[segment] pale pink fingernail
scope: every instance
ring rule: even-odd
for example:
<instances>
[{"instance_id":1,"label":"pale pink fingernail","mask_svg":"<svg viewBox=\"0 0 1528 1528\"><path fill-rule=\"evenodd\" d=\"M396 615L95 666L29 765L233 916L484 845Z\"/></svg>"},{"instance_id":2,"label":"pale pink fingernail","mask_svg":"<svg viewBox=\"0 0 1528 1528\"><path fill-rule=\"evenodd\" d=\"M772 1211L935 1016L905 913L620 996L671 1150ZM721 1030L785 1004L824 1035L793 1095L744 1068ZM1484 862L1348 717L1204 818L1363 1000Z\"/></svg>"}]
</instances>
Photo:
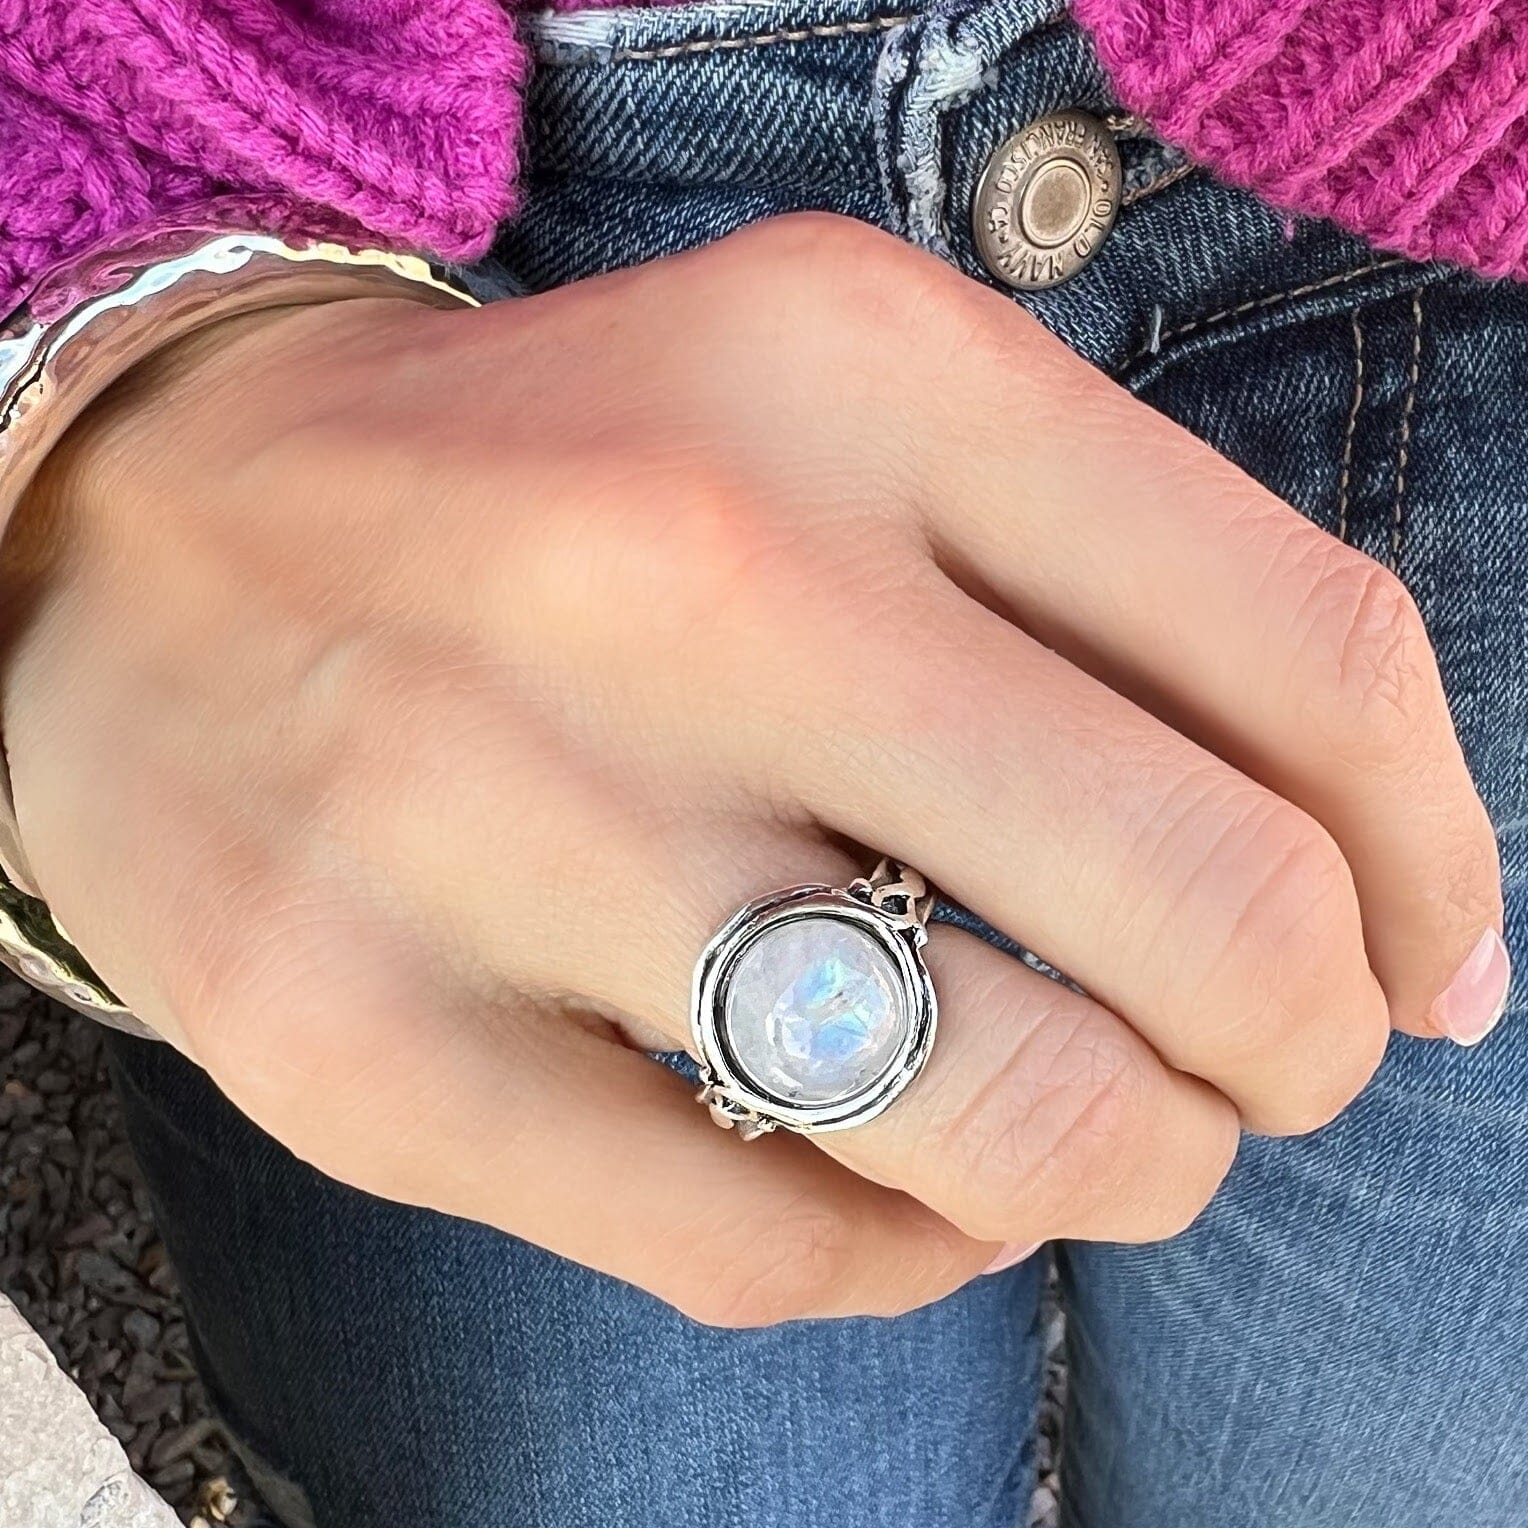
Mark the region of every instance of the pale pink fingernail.
<instances>
[{"instance_id":1,"label":"pale pink fingernail","mask_svg":"<svg viewBox=\"0 0 1528 1528\"><path fill-rule=\"evenodd\" d=\"M1481 937L1449 985L1433 1003L1429 1017L1437 1030L1461 1045L1471 1046L1483 1040L1498 1023L1506 1007L1511 975L1510 957L1503 941L1494 929L1488 929Z\"/></svg>"},{"instance_id":2,"label":"pale pink fingernail","mask_svg":"<svg viewBox=\"0 0 1528 1528\"><path fill-rule=\"evenodd\" d=\"M1039 1242L1027 1244L1009 1244L1004 1246L993 1260L983 1271L983 1275L991 1275L1013 1267L1024 1261L1038 1251L1043 1244Z\"/></svg>"}]
</instances>

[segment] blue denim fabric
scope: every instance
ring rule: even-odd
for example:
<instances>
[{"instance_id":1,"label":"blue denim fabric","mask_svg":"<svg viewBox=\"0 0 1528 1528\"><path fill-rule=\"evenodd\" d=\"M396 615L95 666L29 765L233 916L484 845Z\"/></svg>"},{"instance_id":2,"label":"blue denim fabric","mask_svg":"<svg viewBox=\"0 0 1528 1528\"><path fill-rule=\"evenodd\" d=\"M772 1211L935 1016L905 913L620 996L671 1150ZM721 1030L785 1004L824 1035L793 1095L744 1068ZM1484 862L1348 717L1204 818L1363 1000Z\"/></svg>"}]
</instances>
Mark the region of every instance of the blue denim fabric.
<instances>
[{"instance_id":1,"label":"blue denim fabric","mask_svg":"<svg viewBox=\"0 0 1528 1528\"><path fill-rule=\"evenodd\" d=\"M485 1229L382 1203L326 1181L257 1133L170 1051L116 1039L121 1086L187 1297L209 1385L295 1524L310 1514L325 1528L522 1525L544 1528L1012 1528L1026 1517L1039 1365L1037 1260L909 1317L732 1334L700 1329L641 1294ZM1477 1052L1397 1038L1377 1079L1345 1117L1309 1139L1248 1140L1226 1186L1192 1231L1157 1247L1058 1246L1072 1370L1063 1480L1070 1528L1522 1528L1528 1508L1528 1030L1515 1012ZM1327 227L1287 222L1119 122L1129 199L1096 261L1068 283L1021 300L1087 358L1239 463L1316 521L1396 568L1414 591L1438 648L1458 725L1502 839L1512 946L1524 954L1528 784L1528 560L1519 553L1528 501L1528 292L1386 257ZM795 208L827 208L872 221L937 251L979 281L968 218L975 182L994 146L1034 117L1063 106L1119 116L1087 43L1052 0L979 0L895 15L864 0L746 0L538 19L529 208L474 277L487 291L531 291L712 239L747 221Z\"/></svg>"}]
</instances>

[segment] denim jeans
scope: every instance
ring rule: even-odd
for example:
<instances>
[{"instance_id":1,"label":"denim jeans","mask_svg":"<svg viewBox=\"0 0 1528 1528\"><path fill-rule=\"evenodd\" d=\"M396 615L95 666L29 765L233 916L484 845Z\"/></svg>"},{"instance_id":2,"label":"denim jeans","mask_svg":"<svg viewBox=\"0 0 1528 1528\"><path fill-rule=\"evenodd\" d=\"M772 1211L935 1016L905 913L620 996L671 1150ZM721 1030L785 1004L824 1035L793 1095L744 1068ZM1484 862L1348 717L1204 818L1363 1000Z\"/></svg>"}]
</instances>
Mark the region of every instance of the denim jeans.
<instances>
[{"instance_id":1,"label":"denim jeans","mask_svg":"<svg viewBox=\"0 0 1528 1528\"><path fill-rule=\"evenodd\" d=\"M1125 161L1125 205L1092 264L1054 288L1017 297L1086 358L1237 462L1330 532L1394 567L1414 592L1436 643L1459 731L1501 836L1511 945L1524 953L1528 832L1528 559L1519 552L1528 504L1528 291L1387 257L1325 225L1292 223L1188 166L1119 113L1087 43L1053 0L972 0L891 14L886 0L723 0L539 18L527 210L473 277L487 292L529 292L715 238L748 221L798 208L828 208L883 225L987 281L971 241L972 192L995 145L1041 114L1072 107L1111 122ZM735 1333L699 1328L641 1293L487 1229L375 1200L326 1180L261 1135L170 1050L114 1037L120 1085L186 1297L209 1387L288 1520L331 1528L702 1528L1011 1528L1026 1521L1040 1360L1038 1258L910 1316ZM1523 1528L1528 1509L1528 1028L1512 1014L1478 1051L1396 1038L1374 1083L1339 1121L1306 1139L1247 1139L1226 1185L1193 1228L1165 1245L1057 1245L1071 1372L1062 1474L1066 1523L1085 1528Z\"/></svg>"}]
</instances>

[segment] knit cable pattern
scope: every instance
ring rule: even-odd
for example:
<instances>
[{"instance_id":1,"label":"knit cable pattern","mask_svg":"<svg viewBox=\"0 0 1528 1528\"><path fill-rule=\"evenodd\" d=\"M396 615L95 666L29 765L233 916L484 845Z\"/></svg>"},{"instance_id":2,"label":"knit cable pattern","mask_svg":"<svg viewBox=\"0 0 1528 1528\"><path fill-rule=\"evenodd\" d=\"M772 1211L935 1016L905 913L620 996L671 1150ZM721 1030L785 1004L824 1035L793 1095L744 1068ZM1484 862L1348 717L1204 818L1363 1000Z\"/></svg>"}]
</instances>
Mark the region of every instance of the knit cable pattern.
<instances>
[{"instance_id":1,"label":"knit cable pattern","mask_svg":"<svg viewBox=\"0 0 1528 1528\"><path fill-rule=\"evenodd\" d=\"M0 0L0 313L14 306L37 271L147 219L218 201L237 204L260 226L314 232L363 230L375 239L449 259L471 259L483 251L513 204L522 91L529 60L497 0Z\"/></svg>"},{"instance_id":2,"label":"knit cable pattern","mask_svg":"<svg viewBox=\"0 0 1528 1528\"><path fill-rule=\"evenodd\" d=\"M0 0L0 313L14 306L33 274L138 222L219 201L269 229L349 232L454 260L476 257L514 206L522 94L529 60L498 0ZM1198 161L1291 212L1326 216L1375 243L1419 260L1444 259L1496 276L1528 277L1528 0L1072 0L1127 104Z\"/></svg>"},{"instance_id":3,"label":"knit cable pattern","mask_svg":"<svg viewBox=\"0 0 1528 1528\"><path fill-rule=\"evenodd\" d=\"M1528 0L1073 0L1126 104L1201 163L1289 212L1323 216L1385 248L1415 259L1452 261L1492 276L1528 277Z\"/></svg>"}]
</instances>

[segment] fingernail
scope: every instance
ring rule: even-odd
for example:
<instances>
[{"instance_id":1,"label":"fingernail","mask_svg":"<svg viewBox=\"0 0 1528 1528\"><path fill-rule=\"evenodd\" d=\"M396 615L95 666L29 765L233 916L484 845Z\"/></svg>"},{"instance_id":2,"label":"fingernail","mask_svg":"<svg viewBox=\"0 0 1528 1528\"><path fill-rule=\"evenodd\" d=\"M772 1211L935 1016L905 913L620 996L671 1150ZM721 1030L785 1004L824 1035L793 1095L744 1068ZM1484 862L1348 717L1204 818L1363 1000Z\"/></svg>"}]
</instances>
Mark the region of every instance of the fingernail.
<instances>
[{"instance_id":1,"label":"fingernail","mask_svg":"<svg viewBox=\"0 0 1528 1528\"><path fill-rule=\"evenodd\" d=\"M1013 1267L1024 1261L1038 1251L1043 1244L1037 1242L1028 1244L1009 1244L1004 1246L993 1260L983 1271L983 1275L991 1275Z\"/></svg>"},{"instance_id":2,"label":"fingernail","mask_svg":"<svg viewBox=\"0 0 1528 1528\"><path fill-rule=\"evenodd\" d=\"M1498 1023L1506 1007L1511 975L1510 958L1504 942L1494 929L1488 929L1481 937L1449 985L1433 1003L1429 1017L1436 1029L1460 1045L1472 1046L1484 1039Z\"/></svg>"}]
</instances>

